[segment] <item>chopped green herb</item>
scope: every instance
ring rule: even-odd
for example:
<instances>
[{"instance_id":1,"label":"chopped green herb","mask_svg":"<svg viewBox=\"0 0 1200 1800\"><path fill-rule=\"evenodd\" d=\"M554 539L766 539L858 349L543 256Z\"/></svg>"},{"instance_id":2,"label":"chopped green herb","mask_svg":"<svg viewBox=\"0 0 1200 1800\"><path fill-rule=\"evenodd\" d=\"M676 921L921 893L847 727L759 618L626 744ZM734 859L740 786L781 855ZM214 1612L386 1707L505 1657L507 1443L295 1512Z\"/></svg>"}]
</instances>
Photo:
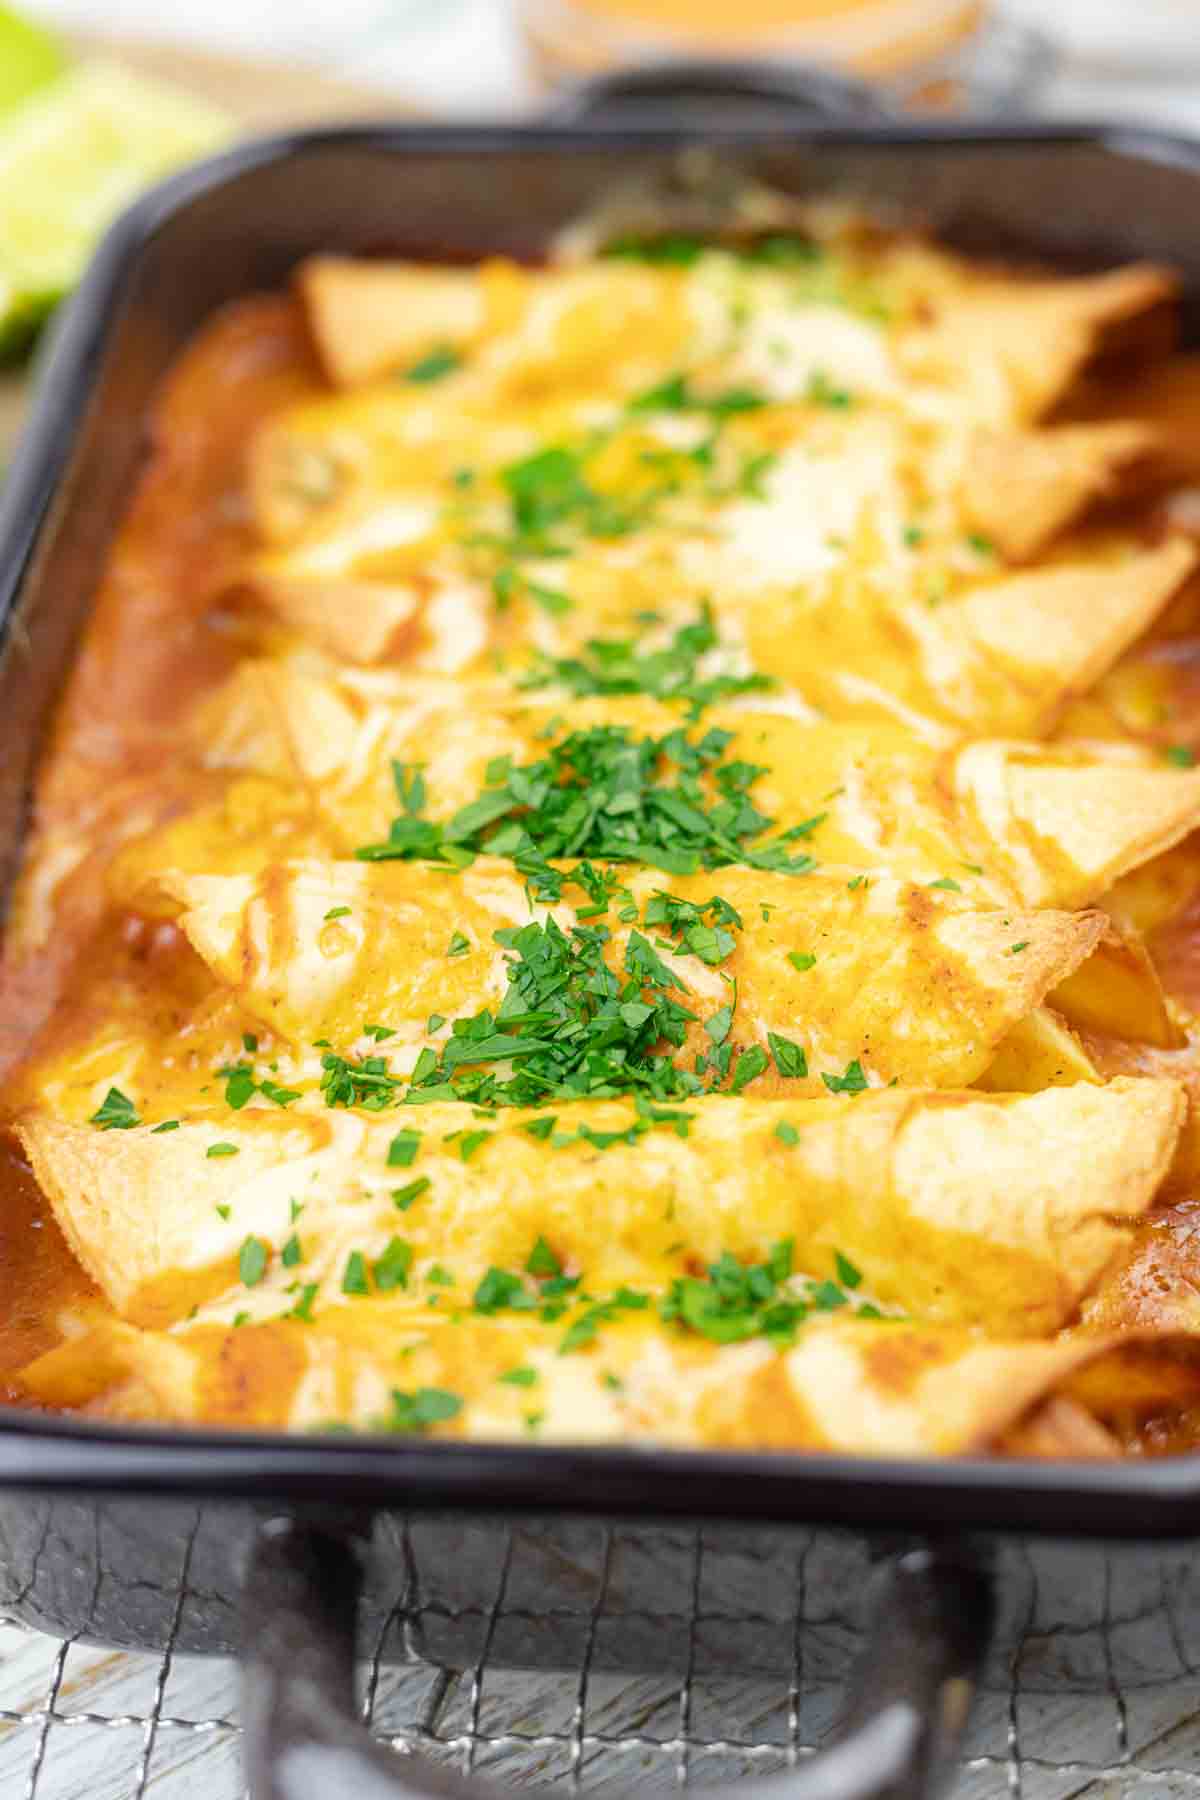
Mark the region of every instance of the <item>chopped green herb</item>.
<instances>
[{"instance_id":1,"label":"chopped green herb","mask_svg":"<svg viewBox=\"0 0 1200 1800\"><path fill-rule=\"evenodd\" d=\"M519 1366L506 1371L499 1376L498 1380L503 1383L519 1387L529 1387L535 1384L538 1378L537 1371L531 1367L525 1366Z\"/></svg>"},{"instance_id":2,"label":"chopped green herb","mask_svg":"<svg viewBox=\"0 0 1200 1800\"><path fill-rule=\"evenodd\" d=\"M330 922L351 915L352 909L349 905L340 905L329 908L323 916L324 922Z\"/></svg>"},{"instance_id":3,"label":"chopped green herb","mask_svg":"<svg viewBox=\"0 0 1200 1800\"><path fill-rule=\"evenodd\" d=\"M210 1145L206 1151L206 1157L212 1159L233 1156L239 1154L239 1147L233 1143L222 1141Z\"/></svg>"},{"instance_id":4,"label":"chopped green herb","mask_svg":"<svg viewBox=\"0 0 1200 1800\"><path fill-rule=\"evenodd\" d=\"M1019 954L1029 947L1029 940L1022 940L1010 945L1006 954L1013 955Z\"/></svg>"},{"instance_id":5,"label":"chopped green herb","mask_svg":"<svg viewBox=\"0 0 1200 1800\"><path fill-rule=\"evenodd\" d=\"M134 1104L121 1090L114 1086L110 1086L101 1104L95 1113L90 1116L89 1122L105 1130L114 1129L129 1129L139 1125L141 1121Z\"/></svg>"},{"instance_id":6,"label":"chopped green herb","mask_svg":"<svg viewBox=\"0 0 1200 1800\"><path fill-rule=\"evenodd\" d=\"M459 1153L462 1161L467 1162L476 1152L493 1134L487 1130L478 1130L463 1133L458 1142Z\"/></svg>"},{"instance_id":7,"label":"chopped green herb","mask_svg":"<svg viewBox=\"0 0 1200 1800\"><path fill-rule=\"evenodd\" d=\"M962 892L961 885L951 877L943 877L928 883L930 888L950 891L958 893Z\"/></svg>"},{"instance_id":8,"label":"chopped green herb","mask_svg":"<svg viewBox=\"0 0 1200 1800\"><path fill-rule=\"evenodd\" d=\"M423 1194L431 1187L430 1177L425 1176L416 1179L403 1187L392 1190L391 1197L398 1210L405 1211Z\"/></svg>"},{"instance_id":9,"label":"chopped green herb","mask_svg":"<svg viewBox=\"0 0 1200 1800\"><path fill-rule=\"evenodd\" d=\"M797 951L789 951L786 958L798 972L806 972L814 966L817 960L815 954Z\"/></svg>"},{"instance_id":10,"label":"chopped green herb","mask_svg":"<svg viewBox=\"0 0 1200 1800\"><path fill-rule=\"evenodd\" d=\"M645 651L632 639L590 639L577 658L554 659L539 655L520 685L527 688L564 687L576 697L645 693L660 699L688 701L693 722L705 707L742 693L766 690L775 684L761 674L700 676L700 660L719 648L719 639L707 604L696 622L680 628L664 649Z\"/></svg>"},{"instance_id":11,"label":"chopped green herb","mask_svg":"<svg viewBox=\"0 0 1200 1800\"><path fill-rule=\"evenodd\" d=\"M799 1140L799 1132L795 1126L787 1121L779 1121L775 1127L775 1135L782 1142L790 1147L795 1145Z\"/></svg>"},{"instance_id":12,"label":"chopped green herb","mask_svg":"<svg viewBox=\"0 0 1200 1800\"><path fill-rule=\"evenodd\" d=\"M180 1128L180 1121L177 1119L168 1119L153 1127L151 1134L155 1135L176 1130Z\"/></svg>"},{"instance_id":13,"label":"chopped green herb","mask_svg":"<svg viewBox=\"0 0 1200 1800\"><path fill-rule=\"evenodd\" d=\"M302 1287L300 1297L293 1307L289 1316L304 1322L310 1322L312 1318L312 1307L319 1288L319 1283L315 1282L306 1284Z\"/></svg>"},{"instance_id":14,"label":"chopped green herb","mask_svg":"<svg viewBox=\"0 0 1200 1800\"><path fill-rule=\"evenodd\" d=\"M543 1236L539 1235L525 1265L526 1272L537 1277L559 1276L562 1272L562 1264Z\"/></svg>"},{"instance_id":15,"label":"chopped green herb","mask_svg":"<svg viewBox=\"0 0 1200 1800\"><path fill-rule=\"evenodd\" d=\"M281 1085L270 1079L265 1079L259 1083L259 1089L263 1095L281 1108L285 1108L301 1097L300 1091L291 1089Z\"/></svg>"},{"instance_id":16,"label":"chopped green herb","mask_svg":"<svg viewBox=\"0 0 1200 1800\"><path fill-rule=\"evenodd\" d=\"M765 1071L769 1064L768 1054L759 1046L753 1046L742 1052L738 1059L729 1087L729 1093L734 1094L740 1093L749 1082Z\"/></svg>"},{"instance_id":17,"label":"chopped green herb","mask_svg":"<svg viewBox=\"0 0 1200 1800\"><path fill-rule=\"evenodd\" d=\"M469 953L471 947L470 940L460 931L456 930L450 940L445 953L448 958L456 958Z\"/></svg>"},{"instance_id":18,"label":"chopped green herb","mask_svg":"<svg viewBox=\"0 0 1200 1800\"><path fill-rule=\"evenodd\" d=\"M380 1258L376 1260L373 1269L374 1282L379 1292L390 1292L397 1288L406 1289L414 1258L413 1246L398 1237L392 1237Z\"/></svg>"},{"instance_id":19,"label":"chopped green herb","mask_svg":"<svg viewBox=\"0 0 1200 1800\"><path fill-rule=\"evenodd\" d=\"M832 1076L826 1073L822 1073L822 1081L831 1093L859 1094L869 1086L859 1059L855 1059L849 1063L842 1076Z\"/></svg>"},{"instance_id":20,"label":"chopped green herb","mask_svg":"<svg viewBox=\"0 0 1200 1800\"><path fill-rule=\"evenodd\" d=\"M391 1394L392 1412L383 1424L383 1429L392 1433L407 1435L424 1433L434 1425L447 1421L457 1416L464 1404L461 1397L449 1391L435 1388L419 1388L412 1392L393 1390Z\"/></svg>"},{"instance_id":21,"label":"chopped green herb","mask_svg":"<svg viewBox=\"0 0 1200 1800\"><path fill-rule=\"evenodd\" d=\"M288 1238L281 1249L281 1263L286 1268L295 1267L302 1259L302 1249L297 1235L294 1231Z\"/></svg>"},{"instance_id":22,"label":"chopped green herb","mask_svg":"<svg viewBox=\"0 0 1200 1800\"><path fill-rule=\"evenodd\" d=\"M520 1276L493 1266L489 1268L477 1286L472 1301L474 1310L486 1316L516 1306L520 1310L531 1308L535 1302L527 1292Z\"/></svg>"},{"instance_id":23,"label":"chopped green herb","mask_svg":"<svg viewBox=\"0 0 1200 1800\"><path fill-rule=\"evenodd\" d=\"M342 1292L349 1296L366 1296L369 1292L365 1259L361 1252L353 1251L348 1255L343 1274L341 1285Z\"/></svg>"},{"instance_id":24,"label":"chopped green herb","mask_svg":"<svg viewBox=\"0 0 1200 1800\"><path fill-rule=\"evenodd\" d=\"M846 1257L839 1251L835 1251L835 1270L837 1279L843 1287L852 1290L856 1289L861 1285L863 1278L862 1272Z\"/></svg>"},{"instance_id":25,"label":"chopped green herb","mask_svg":"<svg viewBox=\"0 0 1200 1800\"><path fill-rule=\"evenodd\" d=\"M258 1048L258 1040L257 1036L246 1031L242 1036L242 1041L244 1049L246 1053L252 1055L256 1053Z\"/></svg>"},{"instance_id":26,"label":"chopped green herb","mask_svg":"<svg viewBox=\"0 0 1200 1800\"><path fill-rule=\"evenodd\" d=\"M240 1278L244 1285L251 1287L258 1285L263 1278L268 1264L269 1254L267 1245L257 1237L251 1235L246 1238L241 1247L238 1264Z\"/></svg>"},{"instance_id":27,"label":"chopped green herb","mask_svg":"<svg viewBox=\"0 0 1200 1800\"><path fill-rule=\"evenodd\" d=\"M403 374L403 380L409 383L424 384L437 381L461 367L462 357L459 351L451 346L445 345L436 348L408 367Z\"/></svg>"},{"instance_id":28,"label":"chopped green herb","mask_svg":"<svg viewBox=\"0 0 1200 1800\"><path fill-rule=\"evenodd\" d=\"M1196 753L1191 746L1180 744L1167 747L1164 753L1167 761L1176 767L1185 768L1192 768L1196 761Z\"/></svg>"},{"instance_id":29,"label":"chopped green herb","mask_svg":"<svg viewBox=\"0 0 1200 1800\"><path fill-rule=\"evenodd\" d=\"M780 1075L789 1078L805 1078L808 1073L807 1057L803 1047L773 1032L768 1032L768 1044L777 1069Z\"/></svg>"},{"instance_id":30,"label":"chopped green herb","mask_svg":"<svg viewBox=\"0 0 1200 1800\"><path fill-rule=\"evenodd\" d=\"M410 1167L417 1156L421 1143L421 1134L414 1129L406 1128L395 1134L389 1145L386 1162L389 1167Z\"/></svg>"},{"instance_id":31,"label":"chopped green herb","mask_svg":"<svg viewBox=\"0 0 1200 1800\"><path fill-rule=\"evenodd\" d=\"M215 1203L215 1210L220 1218L227 1222L231 1215L231 1205L224 1203Z\"/></svg>"}]
</instances>

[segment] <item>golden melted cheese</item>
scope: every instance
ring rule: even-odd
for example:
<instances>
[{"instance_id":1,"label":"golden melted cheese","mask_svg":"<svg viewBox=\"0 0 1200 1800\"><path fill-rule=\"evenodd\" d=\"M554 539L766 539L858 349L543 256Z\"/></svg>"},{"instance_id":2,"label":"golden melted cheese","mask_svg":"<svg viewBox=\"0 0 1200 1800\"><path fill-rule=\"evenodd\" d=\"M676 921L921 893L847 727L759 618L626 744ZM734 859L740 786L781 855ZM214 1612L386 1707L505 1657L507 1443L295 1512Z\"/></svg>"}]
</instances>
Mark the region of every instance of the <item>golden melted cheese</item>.
<instances>
[{"instance_id":1,"label":"golden melted cheese","mask_svg":"<svg viewBox=\"0 0 1200 1800\"><path fill-rule=\"evenodd\" d=\"M156 443L40 780L36 828L6 948L6 992L32 1028L6 1080L7 1113L81 1276L8 1379L23 1400L110 1416L303 1429L329 1423L487 1437L949 1454L987 1448L1114 1455L1126 1425L1104 1396L1123 1363L1078 1321L1121 1331L1163 1184L1196 1165L1195 1001L1167 939L1199 878L1200 772L1128 721L1160 673L1155 645L1189 606L1187 514L1138 511L1171 457L1161 420L1087 401L1087 373L1112 355L1150 359L1166 341L1174 278L1145 266L1077 280L1013 277L814 213L817 233L682 258L566 256L534 271L498 258L470 270L317 258L298 272L299 312L261 301L216 322L167 387ZM1138 1404L1163 1405L1157 1369Z\"/></svg>"}]
</instances>

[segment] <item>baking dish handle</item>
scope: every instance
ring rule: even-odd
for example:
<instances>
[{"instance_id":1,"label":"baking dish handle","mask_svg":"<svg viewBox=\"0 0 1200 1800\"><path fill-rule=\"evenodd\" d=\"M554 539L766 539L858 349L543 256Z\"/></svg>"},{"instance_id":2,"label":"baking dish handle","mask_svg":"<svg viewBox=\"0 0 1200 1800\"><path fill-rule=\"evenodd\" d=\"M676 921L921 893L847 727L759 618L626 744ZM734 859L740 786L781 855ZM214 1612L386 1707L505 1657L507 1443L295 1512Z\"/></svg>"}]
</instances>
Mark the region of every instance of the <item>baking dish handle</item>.
<instances>
[{"instance_id":1,"label":"baking dish handle","mask_svg":"<svg viewBox=\"0 0 1200 1800\"><path fill-rule=\"evenodd\" d=\"M355 1616L361 1571L354 1545L343 1535L284 1519L265 1524L257 1540L243 1596L243 1744L249 1800L486 1800L504 1790L479 1778L464 1776L411 1751L399 1757L373 1740L356 1715L354 1697ZM989 1577L968 1549L957 1545L917 1549L895 1557L877 1569L868 1596L870 1623L865 1650L853 1671L846 1709L824 1748L789 1771L752 1784L756 1800L929 1800L950 1776L991 1629L992 1599ZM747 1782L706 1790L714 1800L747 1800Z\"/></svg>"},{"instance_id":2,"label":"baking dish handle","mask_svg":"<svg viewBox=\"0 0 1200 1800\"><path fill-rule=\"evenodd\" d=\"M841 122L858 124L894 120L896 115L876 89L853 77L807 64L727 61L683 60L644 64L581 81L556 98L542 116L543 122L575 126L592 122L636 125L686 122L689 112L708 127L717 119L727 123L760 125L774 116L786 122Z\"/></svg>"}]
</instances>

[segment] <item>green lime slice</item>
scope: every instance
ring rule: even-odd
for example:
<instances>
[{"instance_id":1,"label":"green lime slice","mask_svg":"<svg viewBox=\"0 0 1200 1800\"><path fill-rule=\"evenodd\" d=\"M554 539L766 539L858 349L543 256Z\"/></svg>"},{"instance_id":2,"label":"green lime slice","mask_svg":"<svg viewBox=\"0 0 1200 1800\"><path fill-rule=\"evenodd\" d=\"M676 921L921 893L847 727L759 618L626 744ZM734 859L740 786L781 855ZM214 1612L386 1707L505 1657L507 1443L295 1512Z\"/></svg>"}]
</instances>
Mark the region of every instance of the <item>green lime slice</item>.
<instances>
[{"instance_id":1,"label":"green lime slice","mask_svg":"<svg viewBox=\"0 0 1200 1800\"><path fill-rule=\"evenodd\" d=\"M0 356L10 357L24 347L55 304L77 282L100 235L117 214L144 189L166 173L222 146L233 135L233 123L223 114L168 85L148 80L110 62L81 64L41 90L0 123Z\"/></svg>"},{"instance_id":2,"label":"green lime slice","mask_svg":"<svg viewBox=\"0 0 1200 1800\"><path fill-rule=\"evenodd\" d=\"M67 66L67 57L57 39L41 27L23 18L5 5L0 4L0 115L7 113L37 90L63 74Z\"/></svg>"}]
</instances>

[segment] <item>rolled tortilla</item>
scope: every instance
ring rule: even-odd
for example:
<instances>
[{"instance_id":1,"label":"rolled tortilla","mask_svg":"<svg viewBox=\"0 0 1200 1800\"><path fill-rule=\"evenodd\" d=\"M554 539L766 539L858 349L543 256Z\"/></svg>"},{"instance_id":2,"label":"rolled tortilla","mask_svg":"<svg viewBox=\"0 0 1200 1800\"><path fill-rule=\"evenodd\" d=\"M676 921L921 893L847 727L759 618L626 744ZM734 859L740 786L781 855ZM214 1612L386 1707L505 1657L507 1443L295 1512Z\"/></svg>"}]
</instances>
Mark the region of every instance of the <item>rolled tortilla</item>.
<instances>
[{"instance_id":1,"label":"rolled tortilla","mask_svg":"<svg viewBox=\"0 0 1200 1800\"><path fill-rule=\"evenodd\" d=\"M838 584L825 594L772 595L750 606L746 634L755 665L791 684L804 700L837 718L890 717L910 725L933 720L958 731L1017 736L1043 736L1068 701L1091 686L1153 621L1194 566L1196 552L1179 536L1154 549L1094 563L1067 562L982 583L960 600L933 606L860 580L851 594Z\"/></svg>"},{"instance_id":2,"label":"rolled tortilla","mask_svg":"<svg viewBox=\"0 0 1200 1800\"><path fill-rule=\"evenodd\" d=\"M1019 562L1033 558L1094 502L1127 493L1155 460L1162 440L1152 427L1133 419L1010 433L981 433L972 447L963 478L961 501L969 526L989 539L1006 557Z\"/></svg>"},{"instance_id":3,"label":"rolled tortilla","mask_svg":"<svg viewBox=\"0 0 1200 1800\"><path fill-rule=\"evenodd\" d=\"M148 1391L158 1418L231 1427L313 1429L338 1424L378 1430L405 1416L404 1403L432 1390L454 1416L425 1427L440 1436L593 1444L632 1442L687 1448L799 1450L902 1456L970 1454L995 1449L1081 1368L1105 1352L1105 1338L1038 1343L982 1340L958 1328L840 1318L809 1322L790 1351L777 1352L764 1342L719 1346L694 1337L670 1336L632 1313L604 1330L583 1354L559 1355L560 1328L508 1317L454 1322L426 1308L369 1299L306 1324L288 1320L237 1328L198 1322L172 1333L142 1332L113 1321L52 1351L21 1371L26 1392L48 1406L81 1405L110 1417L143 1412ZM520 1384L503 1378L520 1369Z\"/></svg>"},{"instance_id":4,"label":"rolled tortilla","mask_svg":"<svg viewBox=\"0 0 1200 1800\"><path fill-rule=\"evenodd\" d=\"M1000 740L928 742L889 722L809 723L769 695L752 709L709 707L699 727L730 733L728 755L764 770L748 791L756 807L783 829L806 825L806 842L817 860L919 880L953 879L964 892L1036 906L1082 906L1096 901L1118 878L1176 844L1200 823L1200 770L1180 770L1137 750L1057 748ZM253 660L201 708L191 728L208 767L245 768L305 784L345 851L382 838L397 807L392 763L422 766L426 788L425 815L442 821L485 791L489 762L509 756L517 767L545 758L548 745L571 731L624 724L634 736L664 736L680 726L679 709L633 696L576 700L564 720L562 694L522 695L489 681L464 684L382 677L365 695L349 681L318 677L293 665ZM166 852L158 867L174 865Z\"/></svg>"},{"instance_id":5,"label":"rolled tortilla","mask_svg":"<svg viewBox=\"0 0 1200 1800\"><path fill-rule=\"evenodd\" d=\"M1104 1088L1082 1084L1022 1097L889 1089L848 1101L703 1100L676 1116L650 1127L627 1101L572 1102L534 1113L505 1109L486 1123L464 1104L393 1108L383 1117L328 1109L281 1114L264 1106L197 1117L162 1135L148 1125L108 1132L37 1113L20 1122L20 1140L74 1250L119 1314L141 1325L166 1325L221 1295L227 1310L261 1321L288 1312L297 1282L319 1284L323 1307L344 1304L343 1273L356 1252L370 1269L398 1235L408 1247L405 1291L423 1289L435 1264L453 1272L456 1303L463 1304L489 1268L522 1271L538 1239L595 1295L630 1285L663 1294L675 1277L730 1255L747 1264L764 1262L778 1243L790 1239L795 1268L820 1281L848 1258L874 1302L935 1322L980 1326L999 1336L1041 1336L1060 1327L1130 1239L1131 1226L1151 1203L1170 1161L1185 1107L1181 1089L1171 1081L1118 1079ZM251 1237L266 1248L266 1267L249 1291L238 1277L238 1252ZM417 1181L420 1189L399 1213L394 1197ZM410 1161L388 1160L398 1132Z\"/></svg>"},{"instance_id":6,"label":"rolled tortilla","mask_svg":"<svg viewBox=\"0 0 1200 1800\"><path fill-rule=\"evenodd\" d=\"M688 1066L712 1045L703 1023L727 1005L736 979L738 1000L729 1038L740 1053L780 1032L804 1045L808 1072L784 1083L769 1060L753 1091L818 1094L856 1058L871 1082L963 1086L981 1074L1008 1030L1084 962L1107 928L1103 914L975 908L955 892L842 871L796 877L730 867L702 875L669 878L654 870L632 869L627 884L639 917L659 890L700 905L720 895L743 919L719 968L656 942L695 1017L678 1056ZM289 863L246 876L164 876L162 889L179 904L181 929L218 979L237 995L246 1012L295 1046L354 1044L370 1022L385 1026L411 1067L433 1011L449 1019L496 1008L507 990L510 954L493 937L498 927L524 926L532 916L524 884L511 864L483 856L464 872L415 863ZM634 924L613 911L606 957L619 970ZM573 905L558 908L562 927L574 928Z\"/></svg>"}]
</instances>

